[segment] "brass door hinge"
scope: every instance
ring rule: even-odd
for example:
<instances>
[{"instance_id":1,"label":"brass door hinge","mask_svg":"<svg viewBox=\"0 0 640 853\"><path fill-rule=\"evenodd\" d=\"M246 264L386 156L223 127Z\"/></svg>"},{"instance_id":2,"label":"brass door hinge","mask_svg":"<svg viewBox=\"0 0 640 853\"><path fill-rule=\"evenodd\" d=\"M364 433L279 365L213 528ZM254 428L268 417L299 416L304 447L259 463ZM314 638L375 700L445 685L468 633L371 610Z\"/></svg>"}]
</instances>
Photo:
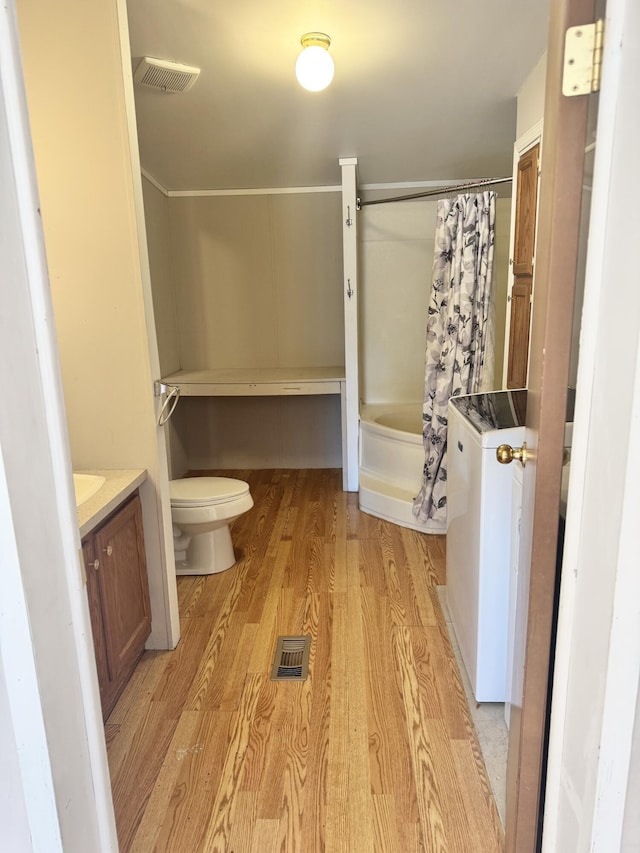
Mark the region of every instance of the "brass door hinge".
<instances>
[{"instance_id":1,"label":"brass door hinge","mask_svg":"<svg viewBox=\"0 0 640 853\"><path fill-rule=\"evenodd\" d=\"M594 23L582 25L569 28L565 35L565 48L562 87L563 96L571 97L590 94L599 90L601 73L604 32L604 20L600 19Z\"/></svg>"}]
</instances>

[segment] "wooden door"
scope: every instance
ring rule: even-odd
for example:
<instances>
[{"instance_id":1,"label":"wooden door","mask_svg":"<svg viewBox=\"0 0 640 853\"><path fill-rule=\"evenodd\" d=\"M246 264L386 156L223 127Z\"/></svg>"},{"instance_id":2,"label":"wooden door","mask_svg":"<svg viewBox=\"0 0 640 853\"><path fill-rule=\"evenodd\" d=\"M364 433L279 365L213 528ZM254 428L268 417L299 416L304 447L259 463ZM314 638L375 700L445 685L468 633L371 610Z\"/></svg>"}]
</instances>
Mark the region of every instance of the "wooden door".
<instances>
[{"instance_id":1,"label":"wooden door","mask_svg":"<svg viewBox=\"0 0 640 853\"><path fill-rule=\"evenodd\" d=\"M100 570L100 561L95 553L93 537L82 541L82 552L87 580L87 592L94 647L100 694L101 704L104 710L108 697L111 679L106 648L103 616L98 575Z\"/></svg>"},{"instance_id":2,"label":"wooden door","mask_svg":"<svg viewBox=\"0 0 640 853\"><path fill-rule=\"evenodd\" d=\"M544 128L545 142L542 161L536 252L536 291L533 309L529 372L526 440L531 456L524 469L519 570L530 575L527 625L522 627L525 639L525 667L521 703L512 703L507 772L506 850L510 853L531 853L538 848L541 786L544 771L545 733L556 570L556 558L565 417L580 226L585 144L589 96L566 98L560 93L566 28L594 21L594 0L552 0L550 14Z\"/></svg>"},{"instance_id":3,"label":"wooden door","mask_svg":"<svg viewBox=\"0 0 640 853\"><path fill-rule=\"evenodd\" d=\"M517 169L515 222L512 265L513 281L510 297L511 305L507 379L507 388L524 388L527 383L531 311L533 288L539 160L540 145L536 144L519 158Z\"/></svg>"},{"instance_id":4,"label":"wooden door","mask_svg":"<svg viewBox=\"0 0 640 853\"><path fill-rule=\"evenodd\" d=\"M137 495L95 534L94 543L96 555L100 561L99 580L102 603L107 657L112 680L116 692L121 681L126 678L141 653L150 631L150 610L140 501Z\"/></svg>"}]
</instances>

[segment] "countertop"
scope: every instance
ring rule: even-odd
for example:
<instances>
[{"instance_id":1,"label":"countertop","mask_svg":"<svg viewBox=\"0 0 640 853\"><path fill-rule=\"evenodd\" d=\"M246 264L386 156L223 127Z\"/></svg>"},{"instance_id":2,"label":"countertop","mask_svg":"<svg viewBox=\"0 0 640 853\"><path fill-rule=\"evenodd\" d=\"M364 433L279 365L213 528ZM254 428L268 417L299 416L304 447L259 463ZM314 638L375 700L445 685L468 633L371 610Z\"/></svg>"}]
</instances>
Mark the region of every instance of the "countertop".
<instances>
[{"instance_id":1,"label":"countertop","mask_svg":"<svg viewBox=\"0 0 640 853\"><path fill-rule=\"evenodd\" d=\"M100 475L105 477L105 482L95 494L78 507L78 518L79 530L81 539L85 536L107 517L147 479L147 469L92 469L75 472L78 473Z\"/></svg>"}]
</instances>

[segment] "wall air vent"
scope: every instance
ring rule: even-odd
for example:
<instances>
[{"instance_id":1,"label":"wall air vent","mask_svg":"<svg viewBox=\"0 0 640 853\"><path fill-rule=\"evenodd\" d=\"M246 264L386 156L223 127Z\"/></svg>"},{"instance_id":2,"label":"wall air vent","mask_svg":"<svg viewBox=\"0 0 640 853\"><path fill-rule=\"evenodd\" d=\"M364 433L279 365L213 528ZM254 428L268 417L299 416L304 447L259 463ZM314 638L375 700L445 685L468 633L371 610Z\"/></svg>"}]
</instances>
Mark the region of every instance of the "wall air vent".
<instances>
[{"instance_id":1,"label":"wall air vent","mask_svg":"<svg viewBox=\"0 0 640 853\"><path fill-rule=\"evenodd\" d=\"M200 73L200 68L188 66L165 60L148 57L143 57L137 67L134 76L135 82L143 86L167 93L182 93L190 89L197 79Z\"/></svg>"}]
</instances>

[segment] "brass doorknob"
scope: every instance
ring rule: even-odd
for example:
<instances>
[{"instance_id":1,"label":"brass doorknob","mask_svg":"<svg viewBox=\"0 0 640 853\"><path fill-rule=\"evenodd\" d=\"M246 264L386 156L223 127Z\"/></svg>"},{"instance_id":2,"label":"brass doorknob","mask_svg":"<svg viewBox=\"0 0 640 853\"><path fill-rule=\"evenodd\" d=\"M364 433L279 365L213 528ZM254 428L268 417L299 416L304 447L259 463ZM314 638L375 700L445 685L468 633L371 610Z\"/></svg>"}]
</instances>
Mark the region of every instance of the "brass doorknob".
<instances>
[{"instance_id":1,"label":"brass doorknob","mask_svg":"<svg viewBox=\"0 0 640 853\"><path fill-rule=\"evenodd\" d=\"M523 467L526 465L527 459L532 457L531 453L527 451L526 443L523 443L522 447L518 448L515 448L508 444L503 444L498 447L496 451L496 460L502 464L508 464L515 460L520 461Z\"/></svg>"}]
</instances>

